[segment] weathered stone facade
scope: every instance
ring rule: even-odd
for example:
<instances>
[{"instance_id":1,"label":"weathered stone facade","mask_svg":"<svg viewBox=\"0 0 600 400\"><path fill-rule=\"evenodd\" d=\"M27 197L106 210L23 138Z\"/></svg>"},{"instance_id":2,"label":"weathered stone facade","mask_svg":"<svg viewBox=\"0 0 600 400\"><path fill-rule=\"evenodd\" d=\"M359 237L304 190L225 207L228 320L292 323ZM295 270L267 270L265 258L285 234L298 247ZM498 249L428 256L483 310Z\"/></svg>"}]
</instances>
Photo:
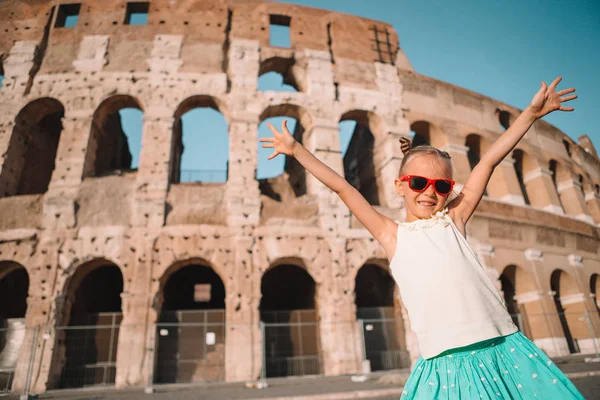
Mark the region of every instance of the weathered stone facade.
<instances>
[{"instance_id":1,"label":"weathered stone facade","mask_svg":"<svg viewBox=\"0 0 600 400\"><path fill-rule=\"evenodd\" d=\"M380 212L402 219L402 203L392 185L402 158L398 138L413 130L422 140L451 153L459 190L476 160L520 111L495 100L416 73L400 48L396 31L384 23L327 11L263 1L209 0L151 0L146 26L123 25L127 2L83 0L75 28L56 27L56 8L67 1L4 1L0 3L0 58L5 77L0 92L0 280L19 269L26 270L29 282L25 326L57 327L73 324L71 316L80 282L99 267L116 266L122 275L121 324L116 349L116 387L147 384L153 370L155 329L169 276L189 265L204 265L216 273L225 287L225 379L231 381L257 379L261 364L260 304L263 275L285 263L307 270L315 285L314 300L323 373L331 375L360 372L359 334L356 323L355 282L360 268L368 264L388 268L385 254L337 197L291 161L282 177L263 183L255 178L258 148L257 127L266 117L285 116L297 119L303 144L339 174L351 171ZM564 324L582 352L593 348L593 334L569 317L561 325L556 302L568 313L588 314L597 339L600 335L599 298L600 161L587 135L576 142L547 123L538 120L510 156L497 167L478 210L467 227L468 239L500 289L511 287L526 330L551 356L570 352ZM177 125L182 114L196 107L215 107L228 121L230 144L227 182L220 184L181 184L174 177L178 154ZM65 341L58 330L47 329L37 339L31 384L34 391L50 389L64 364ZM114 113L124 107L136 107L144 111L142 145L138 170L128 171L128 150ZM259 74L276 71L300 90L296 93L262 92L256 87ZM292 48L269 46L269 23L271 16L288 17ZM17 391L25 385L34 334L32 330L25 336L12 387ZM338 123L355 119L362 130L348 151L352 159L341 158ZM419 354L407 323L398 333L413 358ZM405 315L395 292L396 315ZM351 164L354 158L373 165Z\"/></svg>"}]
</instances>

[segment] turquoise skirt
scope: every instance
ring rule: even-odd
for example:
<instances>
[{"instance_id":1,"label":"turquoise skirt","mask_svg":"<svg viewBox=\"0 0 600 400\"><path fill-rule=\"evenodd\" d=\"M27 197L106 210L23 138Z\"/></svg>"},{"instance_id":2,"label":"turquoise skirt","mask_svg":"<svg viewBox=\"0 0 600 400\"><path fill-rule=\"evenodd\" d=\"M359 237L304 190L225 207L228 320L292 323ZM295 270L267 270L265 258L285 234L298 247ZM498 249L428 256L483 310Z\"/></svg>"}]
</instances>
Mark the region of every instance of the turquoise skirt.
<instances>
[{"instance_id":1,"label":"turquoise skirt","mask_svg":"<svg viewBox=\"0 0 600 400\"><path fill-rule=\"evenodd\" d=\"M449 350L431 359L418 359L401 395L401 400L442 399L523 399L565 400L574 399L583 400L583 397L568 378L564 374L544 353L520 332L477 343L468 346Z\"/></svg>"}]
</instances>

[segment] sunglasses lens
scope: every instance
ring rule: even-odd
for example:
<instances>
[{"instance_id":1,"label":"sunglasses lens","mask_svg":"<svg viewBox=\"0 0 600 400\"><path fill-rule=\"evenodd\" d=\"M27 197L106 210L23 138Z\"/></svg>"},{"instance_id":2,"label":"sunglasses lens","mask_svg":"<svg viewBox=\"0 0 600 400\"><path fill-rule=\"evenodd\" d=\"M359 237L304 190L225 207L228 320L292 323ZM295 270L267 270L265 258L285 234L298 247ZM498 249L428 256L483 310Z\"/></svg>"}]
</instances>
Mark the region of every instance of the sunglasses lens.
<instances>
[{"instance_id":1,"label":"sunglasses lens","mask_svg":"<svg viewBox=\"0 0 600 400\"><path fill-rule=\"evenodd\" d=\"M409 185L411 189L416 190L423 190L427 184L427 180L422 177L412 177L410 180Z\"/></svg>"},{"instance_id":2,"label":"sunglasses lens","mask_svg":"<svg viewBox=\"0 0 600 400\"><path fill-rule=\"evenodd\" d=\"M435 182L435 187L438 192L442 194L446 194L450 192L451 190L451 184L449 181L445 180L439 180Z\"/></svg>"}]
</instances>

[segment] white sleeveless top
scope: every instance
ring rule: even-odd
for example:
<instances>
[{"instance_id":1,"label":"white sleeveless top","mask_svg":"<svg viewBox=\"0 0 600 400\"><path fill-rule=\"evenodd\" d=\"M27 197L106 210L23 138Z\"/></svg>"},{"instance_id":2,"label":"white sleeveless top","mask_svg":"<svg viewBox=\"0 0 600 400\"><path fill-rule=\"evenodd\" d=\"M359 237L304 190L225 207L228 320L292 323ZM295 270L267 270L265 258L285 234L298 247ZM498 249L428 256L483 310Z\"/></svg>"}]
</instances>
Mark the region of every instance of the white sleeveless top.
<instances>
[{"instance_id":1,"label":"white sleeveless top","mask_svg":"<svg viewBox=\"0 0 600 400\"><path fill-rule=\"evenodd\" d=\"M481 341L513 333L518 330L505 307L500 294L484 270L471 247L448 215L446 208L427 219L422 219L410 222L398 222L397 242L396 251L390 263L391 272L400 289L400 294L409 314L412 330L416 333L423 358L431 358L449 349L465 346Z\"/></svg>"}]
</instances>

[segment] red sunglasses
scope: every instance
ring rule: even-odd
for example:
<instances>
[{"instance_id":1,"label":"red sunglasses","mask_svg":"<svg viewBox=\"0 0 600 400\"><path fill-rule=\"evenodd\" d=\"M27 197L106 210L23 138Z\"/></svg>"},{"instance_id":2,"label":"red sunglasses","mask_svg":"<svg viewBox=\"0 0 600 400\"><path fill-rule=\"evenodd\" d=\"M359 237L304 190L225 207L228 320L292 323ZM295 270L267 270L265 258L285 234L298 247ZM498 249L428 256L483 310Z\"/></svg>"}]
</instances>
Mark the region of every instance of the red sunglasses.
<instances>
[{"instance_id":1,"label":"red sunglasses","mask_svg":"<svg viewBox=\"0 0 600 400\"><path fill-rule=\"evenodd\" d=\"M434 189L439 195L444 196L448 195L452 191L455 181L447 179L430 179L425 177L414 175L405 175L400 178L401 181L408 181L410 189L416 192L422 192L426 190L429 186L433 184Z\"/></svg>"}]
</instances>

